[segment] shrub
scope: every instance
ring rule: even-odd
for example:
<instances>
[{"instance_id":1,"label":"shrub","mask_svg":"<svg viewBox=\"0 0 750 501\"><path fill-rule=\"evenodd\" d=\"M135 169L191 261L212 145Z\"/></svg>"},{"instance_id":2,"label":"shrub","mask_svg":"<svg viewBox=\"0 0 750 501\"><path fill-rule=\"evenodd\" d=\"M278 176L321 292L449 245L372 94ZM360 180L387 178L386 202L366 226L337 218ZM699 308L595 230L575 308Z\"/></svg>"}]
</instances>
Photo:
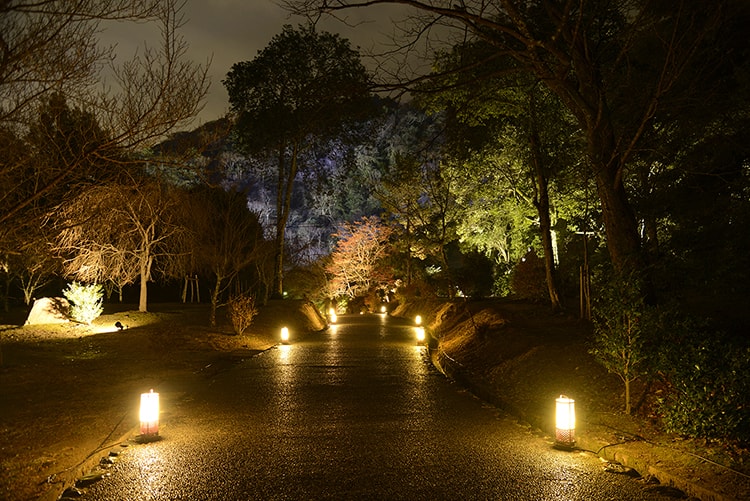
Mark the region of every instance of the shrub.
<instances>
[{"instance_id":1,"label":"shrub","mask_svg":"<svg viewBox=\"0 0 750 501\"><path fill-rule=\"evenodd\" d=\"M653 331L650 319L655 315L644 304L638 281L614 278L602 284L593 307L594 342L590 352L598 362L610 372L616 374L624 384L625 395L624 407L626 414L631 414L631 383L648 371L648 353L645 348L647 337L655 338L658 334Z\"/></svg>"},{"instance_id":2,"label":"shrub","mask_svg":"<svg viewBox=\"0 0 750 501\"><path fill-rule=\"evenodd\" d=\"M63 294L71 304L70 311L70 315L73 320L89 325L95 319L100 316L103 310L103 286L100 284L93 284L87 285L73 281L75 282L69 284L67 289L63 290Z\"/></svg>"},{"instance_id":3,"label":"shrub","mask_svg":"<svg viewBox=\"0 0 750 501\"><path fill-rule=\"evenodd\" d=\"M231 297L228 303L228 314L234 330L237 335L242 335L251 324L258 311L256 307L254 298L243 294L239 294Z\"/></svg>"},{"instance_id":4,"label":"shrub","mask_svg":"<svg viewBox=\"0 0 750 501\"><path fill-rule=\"evenodd\" d=\"M683 322L675 327L675 333L662 347L661 367L669 387L669 393L659 401L665 427L669 431L696 438L730 440L750 442L750 404L747 399L750 394L750 347L723 334L709 332L705 329L697 329Z\"/></svg>"}]
</instances>

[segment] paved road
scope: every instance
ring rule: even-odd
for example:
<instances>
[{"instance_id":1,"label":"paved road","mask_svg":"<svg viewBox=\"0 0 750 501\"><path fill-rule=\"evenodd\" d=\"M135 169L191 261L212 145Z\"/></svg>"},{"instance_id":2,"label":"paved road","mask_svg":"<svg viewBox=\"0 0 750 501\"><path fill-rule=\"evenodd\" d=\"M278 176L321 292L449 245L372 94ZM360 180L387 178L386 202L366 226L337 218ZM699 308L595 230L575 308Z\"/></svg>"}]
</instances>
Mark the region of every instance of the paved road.
<instances>
[{"instance_id":1,"label":"paved road","mask_svg":"<svg viewBox=\"0 0 750 501\"><path fill-rule=\"evenodd\" d=\"M555 450L545 441L442 377L426 360L425 348L415 345L413 328L400 319L377 315L341 317L338 326L266 352L215 375L208 386L166 400L158 442L128 447L110 476L90 487L85 500L168 500L333 499L434 500L473 499L524 500L666 500L631 478L604 472L597 457Z\"/></svg>"}]
</instances>

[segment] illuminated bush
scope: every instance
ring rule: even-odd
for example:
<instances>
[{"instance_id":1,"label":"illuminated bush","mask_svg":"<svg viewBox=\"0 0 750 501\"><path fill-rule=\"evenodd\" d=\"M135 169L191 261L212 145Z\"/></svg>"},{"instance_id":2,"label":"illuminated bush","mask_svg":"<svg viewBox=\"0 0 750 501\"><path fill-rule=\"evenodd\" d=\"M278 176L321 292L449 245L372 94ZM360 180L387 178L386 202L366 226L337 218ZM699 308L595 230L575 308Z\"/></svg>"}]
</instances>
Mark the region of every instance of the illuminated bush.
<instances>
[{"instance_id":1,"label":"illuminated bush","mask_svg":"<svg viewBox=\"0 0 750 501\"><path fill-rule=\"evenodd\" d=\"M237 335L242 335L251 324L257 312L254 298L243 294L239 294L231 297L228 303L228 315L234 330Z\"/></svg>"},{"instance_id":2,"label":"illuminated bush","mask_svg":"<svg viewBox=\"0 0 750 501\"><path fill-rule=\"evenodd\" d=\"M70 309L70 315L73 320L89 325L95 319L100 316L103 310L103 288L101 284L93 284L87 285L73 281L75 282L69 284L67 289L63 290L63 294L71 304Z\"/></svg>"}]
</instances>

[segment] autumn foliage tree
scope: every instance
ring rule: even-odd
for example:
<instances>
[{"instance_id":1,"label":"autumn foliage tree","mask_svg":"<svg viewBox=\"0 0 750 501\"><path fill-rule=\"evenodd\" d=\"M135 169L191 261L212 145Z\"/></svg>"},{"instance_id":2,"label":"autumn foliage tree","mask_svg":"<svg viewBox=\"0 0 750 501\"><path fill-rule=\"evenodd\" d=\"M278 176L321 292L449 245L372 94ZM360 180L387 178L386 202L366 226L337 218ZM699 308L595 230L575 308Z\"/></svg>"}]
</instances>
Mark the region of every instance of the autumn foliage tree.
<instances>
[{"instance_id":1,"label":"autumn foliage tree","mask_svg":"<svg viewBox=\"0 0 750 501\"><path fill-rule=\"evenodd\" d=\"M329 292L332 297L345 296L352 298L364 295L374 286L390 281L391 276L388 270L383 264L384 258L389 254L389 239L393 230L388 226L384 225L377 216L363 218L352 223L345 223L339 231L333 235L337 242L326 270L329 276Z\"/></svg>"}]
</instances>

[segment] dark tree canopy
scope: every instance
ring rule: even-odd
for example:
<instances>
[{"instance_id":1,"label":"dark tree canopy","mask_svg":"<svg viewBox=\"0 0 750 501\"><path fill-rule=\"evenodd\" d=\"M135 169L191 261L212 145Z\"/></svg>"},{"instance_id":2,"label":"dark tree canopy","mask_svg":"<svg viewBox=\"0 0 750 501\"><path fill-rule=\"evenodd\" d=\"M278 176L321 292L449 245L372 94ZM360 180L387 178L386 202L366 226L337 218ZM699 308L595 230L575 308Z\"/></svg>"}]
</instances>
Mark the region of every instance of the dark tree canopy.
<instances>
[{"instance_id":1,"label":"dark tree canopy","mask_svg":"<svg viewBox=\"0 0 750 501\"><path fill-rule=\"evenodd\" d=\"M323 137L330 136L339 131L347 120L360 117L368 109L370 80L357 51L352 49L347 41L334 34L317 32L310 26L295 29L287 24L258 55L254 60L234 64L224 81L227 88L232 109L237 115L236 137L242 149L252 153L265 150L275 151L280 143L303 140L308 135Z\"/></svg>"}]
</instances>

